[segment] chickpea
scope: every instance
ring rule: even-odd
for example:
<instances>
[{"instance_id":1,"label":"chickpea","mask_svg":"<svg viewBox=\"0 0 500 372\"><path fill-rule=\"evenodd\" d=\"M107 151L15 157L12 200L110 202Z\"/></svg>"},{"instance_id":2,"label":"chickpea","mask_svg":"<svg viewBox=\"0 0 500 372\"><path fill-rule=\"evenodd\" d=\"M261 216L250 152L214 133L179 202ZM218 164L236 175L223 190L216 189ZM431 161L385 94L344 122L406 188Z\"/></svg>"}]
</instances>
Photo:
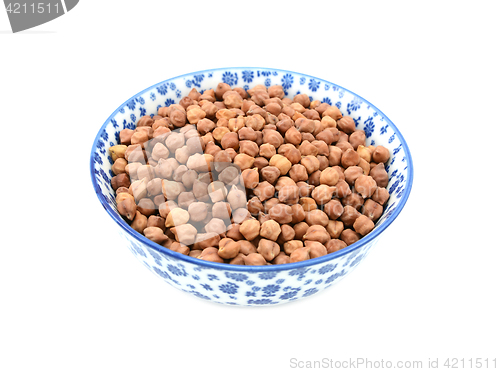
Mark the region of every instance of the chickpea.
<instances>
[{"instance_id":1,"label":"chickpea","mask_svg":"<svg viewBox=\"0 0 500 372\"><path fill-rule=\"evenodd\" d=\"M291 168L292 164L286 157L282 155L276 154L269 160L269 164L270 166L274 166L279 169L281 175L284 175L288 173L288 172Z\"/></svg>"},{"instance_id":2,"label":"chickpea","mask_svg":"<svg viewBox=\"0 0 500 372\"><path fill-rule=\"evenodd\" d=\"M311 155L307 155L302 158L300 162L306 169L308 174L310 174L318 170L319 170L319 161L316 157Z\"/></svg>"},{"instance_id":3,"label":"chickpea","mask_svg":"<svg viewBox=\"0 0 500 372\"><path fill-rule=\"evenodd\" d=\"M295 185L288 185L283 187L279 190L278 197L279 201L282 203L292 205L296 204L299 200L299 188Z\"/></svg>"},{"instance_id":4,"label":"chickpea","mask_svg":"<svg viewBox=\"0 0 500 372\"><path fill-rule=\"evenodd\" d=\"M280 252L274 259L272 262L272 264L283 264L290 263L290 257L286 254L284 252Z\"/></svg>"},{"instance_id":5,"label":"chickpea","mask_svg":"<svg viewBox=\"0 0 500 372\"><path fill-rule=\"evenodd\" d=\"M308 225L310 226L315 225L321 225L325 227L328 225L329 218L328 217L325 212L319 209L315 209L308 212L306 212L305 220Z\"/></svg>"},{"instance_id":6,"label":"chickpea","mask_svg":"<svg viewBox=\"0 0 500 372\"><path fill-rule=\"evenodd\" d=\"M324 244L331 239L331 238L325 227L321 225L311 225L307 230L306 234L303 237L304 240L317 241L323 244Z\"/></svg>"},{"instance_id":7,"label":"chickpea","mask_svg":"<svg viewBox=\"0 0 500 372\"><path fill-rule=\"evenodd\" d=\"M377 184L375 180L370 176L361 175L361 176L356 179L355 184L355 188L358 193L364 198L366 198L371 197L377 188Z\"/></svg>"},{"instance_id":8,"label":"chickpea","mask_svg":"<svg viewBox=\"0 0 500 372\"><path fill-rule=\"evenodd\" d=\"M311 248L307 247L301 247L303 248L298 248L293 251L290 255L290 263L304 261L310 259L310 252Z\"/></svg>"},{"instance_id":9,"label":"chickpea","mask_svg":"<svg viewBox=\"0 0 500 372\"><path fill-rule=\"evenodd\" d=\"M256 238L259 236L260 228L261 227L259 221L250 219L243 222L240 227L240 233L244 236L246 240L250 241Z\"/></svg>"},{"instance_id":10,"label":"chickpea","mask_svg":"<svg viewBox=\"0 0 500 372\"><path fill-rule=\"evenodd\" d=\"M333 194L336 189L334 187L326 185L320 185L315 188L312 192L312 198L319 204L325 204L330 201L332 200L332 198Z\"/></svg>"},{"instance_id":11,"label":"chickpea","mask_svg":"<svg viewBox=\"0 0 500 372\"><path fill-rule=\"evenodd\" d=\"M259 244L257 248L257 252L261 254L266 260L267 261L271 261L279 254L280 250L280 246L275 242L271 240L265 239L264 238L259 241Z\"/></svg>"},{"instance_id":12,"label":"chickpea","mask_svg":"<svg viewBox=\"0 0 500 372\"><path fill-rule=\"evenodd\" d=\"M281 232L281 230L280 226L276 221L272 220L268 220L261 225L260 232L260 236L267 239L274 241L276 241Z\"/></svg>"},{"instance_id":13,"label":"chickpea","mask_svg":"<svg viewBox=\"0 0 500 372\"><path fill-rule=\"evenodd\" d=\"M259 183L259 185L253 190L256 197L257 196L261 202L270 198L274 196L275 190L274 186L265 180L264 182Z\"/></svg>"},{"instance_id":14,"label":"chickpea","mask_svg":"<svg viewBox=\"0 0 500 372\"><path fill-rule=\"evenodd\" d=\"M221 258L225 259L229 259L234 258L239 254L240 248L240 243L233 240L233 239L228 238L224 238L220 240L218 253Z\"/></svg>"},{"instance_id":15,"label":"chickpea","mask_svg":"<svg viewBox=\"0 0 500 372\"><path fill-rule=\"evenodd\" d=\"M328 241L325 246L327 250L327 254L333 253L338 251L348 246L347 245L344 241L343 241L339 239L332 239Z\"/></svg>"},{"instance_id":16,"label":"chickpea","mask_svg":"<svg viewBox=\"0 0 500 372\"><path fill-rule=\"evenodd\" d=\"M327 254L327 250L325 246L319 242L317 241L305 241L305 247L310 249L309 253L310 259L315 258L323 256Z\"/></svg>"},{"instance_id":17,"label":"chickpea","mask_svg":"<svg viewBox=\"0 0 500 372\"><path fill-rule=\"evenodd\" d=\"M340 236L340 239L344 241L346 244L348 246L355 243L357 241L361 238L361 235L351 229L347 229L343 230Z\"/></svg>"},{"instance_id":18,"label":"chickpea","mask_svg":"<svg viewBox=\"0 0 500 372\"><path fill-rule=\"evenodd\" d=\"M382 146L377 146L374 150L372 154L372 158L374 162L379 163L386 163L390 158L390 153L388 149Z\"/></svg>"},{"instance_id":19,"label":"chickpea","mask_svg":"<svg viewBox=\"0 0 500 372\"><path fill-rule=\"evenodd\" d=\"M284 224L291 223L292 219L292 210L290 206L288 205L283 204L279 203L272 207L269 211L269 216L274 220L280 224Z\"/></svg>"},{"instance_id":20,"label":"chickpea","mask_svg":"<svg viewBox=\"0 0 500 372\"><path fill-rule=\"evenodd\" d=\"M243 257L243 258L245 265L253 266L262 265L266 265L267 263L266 259L259 253L251 253L246 256Z\"/></svg>"}]
</instances>

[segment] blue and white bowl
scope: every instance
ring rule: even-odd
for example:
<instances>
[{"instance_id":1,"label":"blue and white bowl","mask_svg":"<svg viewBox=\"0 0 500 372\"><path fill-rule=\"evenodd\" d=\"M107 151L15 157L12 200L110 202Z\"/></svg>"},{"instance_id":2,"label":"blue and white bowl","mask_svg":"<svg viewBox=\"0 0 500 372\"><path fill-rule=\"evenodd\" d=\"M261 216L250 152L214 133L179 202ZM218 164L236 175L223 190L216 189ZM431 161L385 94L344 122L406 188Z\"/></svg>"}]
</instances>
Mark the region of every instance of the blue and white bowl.
<instances>
[{"instance_id":1,"label":"blue and white bowl","mask_svg":"<svg viewBox=\"0 0 500 372\"><path fill-rule=\"evenodd\" d=\"M188 74L166 80L146 89L130 98L111 114L101 127L92 146L90 164L92 182L97 196L104 208L116 223L119 232L128 248L145 267L171 285L200 298L224 304L249 306L279 304L310 296L333 285L358 266L379 239L381 235L400 213L408 199L412 185L413 171L412 159L406 142L396 126L377 108L369 102L350 91L322 79L299 73L275 69L243 67L207 70ZM248 89L258 84L269 86L278 84L283 86L287 97L292 97L299 93L307 93L311 98L337 106L343 114L353 118L357 127L365 131L368 145L383 145L391 151L391 157L387 166L389 177L388 189L390 196L382 216L372 232L357 242L337 252L321 257L301 262L279 265L257 266L242 266L209 262L183 255L160 246L133 230L117 212L114 192L110 185L112 160L108 152L109 148L118 143L119 133L124 127L133 129L140 116L156 114L158 108L176 103L194 87L200 92L215 87L222 81L233 87L239 86Z\"/></svg>"}]
</instances>

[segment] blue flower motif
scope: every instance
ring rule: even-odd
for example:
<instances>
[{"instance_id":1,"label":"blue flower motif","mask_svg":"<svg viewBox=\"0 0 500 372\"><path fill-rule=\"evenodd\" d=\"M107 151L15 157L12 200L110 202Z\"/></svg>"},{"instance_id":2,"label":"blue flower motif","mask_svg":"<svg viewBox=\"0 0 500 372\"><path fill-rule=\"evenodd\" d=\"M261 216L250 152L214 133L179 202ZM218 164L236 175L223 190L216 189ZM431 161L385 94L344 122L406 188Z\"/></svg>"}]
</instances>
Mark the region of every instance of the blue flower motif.
<instances>
[{"instance_id":1,"label":"blue flower motif","mask_svg":"<svg viewBox=\"0 0 500 372\"><path fill-rule=\"evenodd\" d=\"M167 94L168 92L168 88L167 84L163 84L161 85L156 88L159 94L162 95L162 96Z\"/></svg>"},{"instance_id":2,"label":"blue flower motif","mask_svg":"<svg viewBox=\"0 0 500 372\"><path fill-rule=\"evenodd\" d=\"M309 86L308 84L310 91L311 89L314 93L319 88L320 84L320 82L315 80L316 79L310 79Z\"/></svg>"},{"instance_id":3,"label":"blue flower motif","mask_svg":"<svg viewBox=\"0 0 500 372\"><path fill-rule=\"evenodd\" d=\"M246 85L243 86L243 89L246 91L250 89L249 87L250 86L246 84Z\"/></svg>"},{"instance_id":4,"label":"blue flower motif","mask_svg":"<svg viewBox=\"0 0 500 372\"><path fill-rule=\"evenodd\" d=\"M356 111L361 107L362 101L360 98L356 97L355 96L349 104L348 102L347 109L349 115L350 115L352 111Z\"/></svg>"},{"instance_id":5,"label":"blue flower motif","mask_svg":"<svg viewBox=\"0 0 500 372\"><path fill-rule=\"evenodd\" d=\"M177 276L187 276L187 275L186 271L177 267L173 265L169 264L168 266L167 264L167 269L173 274Z\"/></svg>"},{"instance_id":6,"label":"blue flower motif","mask_svg":"<svg viewBox=\"0 0 500 372\"><path fill-rule=\"evenodd\" d=\"M182 94L180 90L176 90L176 96L177 98L181 98Z\"/></svg>"},{"instance_id":7,"label":"blue flower motif","mask_svg":"<svg viewBox=\"0 0 500 372\"><path fill-rule=\"evenodd\" d=\"M171 90L175 90L176 89L176 85L174 83L170 83L169 85Z\"/></svg>"},{"instance_id":8,"label":"blue flower motif","mask_svg":"<svg viewBox=\"0 0 500 372\"><path fill-rule=\"evenodd\" d=\"M290 271L289 274L290 276L294 276L296 275L299 277L297 278L299 281L301 280L305 277L305 273L306 273L311 269L309 268L298 268L300 269L295 269Z\"/></svg>"},{"instance_id":9,"label":"blue flower motif","mask_svg":"<svg viewBox=\"0 0 500 372\"><path fill-rule=\"evenodd\" d=\"M192 275L192 278L195 280L200 280L200 277L197 275Z\"/></svg>"},{"instance_id":10,"label":"blue flower motif","mask_svg":"<svg viewBox=\"0 0 500 372\"><path fill-rule=\"evenodd\" d=\"M114 128L118 128L118 125L116 120L115 119L111 119L111 122Z\"/></svg>"},{"instance_id":11,"label":"blue flower motif","mask_svg":"<svg viewBox=\"0 0 500 372\"><path fill-rule=\"evenodd\" d=\"M129 101L128 101L126 105L130 110L134 110L136 106L136 103L134 99L133 99Z\"/></svg>"},{"instance_id":12,"label":"blue flower motif","mask_svg":"<svg viewBox=\"0 0 500 372\"><path fill-rule=\"evenodd\" d=\"M144 251L143 251L139 245L133 243L132 245L131 243L131 247L136 254L144 257L148 257L147 256Z\"/></svg>"},{"instance_id":13,"label":"blue flower motif","mask_svg":"<svg viewBox=\"0 0 500 372\"><path fill-rule=\"evenodd\" d=\"M300 85L301 85L305 84L306 80L306 78L305 77L301 77L299 81Z\"/></svg>"},{"instance_id":14,"label":"blue flower motif","mask_svg":"<svg viewBox=\"0 0 500 372\"><path fill-rule=\"evenodd\" d=\"M328 284L332 282L338 278L344 275L345 275L346 272L343 269L342 272L338 273L336 273L327 278L327 281L326 279L325 284Z\"/></svg>"},{"instance_id":15,"label":"blue flower motif","mask_svg":"<svg viewBox=\"0 0 500 372\"><path fill-rule=\"evenodd\" d=\"M302 297L305 297L310 296L318 292L318 289L314 288L309 288L311 289L307 289L304 293Z\"/></svg>"},{"instance_id":16,"label":"blue flower motif","mask_svg":"<svg viewBox=\"0 0 500 372\"><path fill-rule=\"evenodd\" d=\"M364 129L366 136L366 138L368 138L373 134L375 127L374 123L373 122L373 117L369 116L367 120L364 121L365 126L364 126L363 130Z\"/></svg>"},{"instance_id":17,"label":"blue flower motif","mask_svg":"<svg viewBox=\"0 0 500 372\"><path fill-rule=\"evenodd\" d=\"M395 155L401 150L402 146L402 144L401 144L393 150L393 155Z\"/></svg>"},{"instance_id":18,"label":"blue flower motif","mask_svg":"<svg viewBox=\"0 0 500 372\"><path fill-rule=\"evenodd\" d=\"M188 293L191 293L200 298L207 300L211 300L208 296L204 295L199 292L195 291L191 291Z\"/></svg>"},{"instance_id":19,"label":"blue flower motif","mask_svg":"<svg viewBox=\"0 0 500 372\"><path fill-rule=\"evenodd\" d=\"M290 299L294 297L298 294L298 290L294 291L292 291L284 293L284 294L279 297L280 299L285 300Z\"/></svg>"},{"instance_id":20,"label":"blue flower motif","mask_svg":"<svg viewBox=\"0 0 500 372\"><path fill-rule=\"evenodd\" d=\"M332 104L332 102L330 98L328 97L324 97L322 101L320 102L325 103L326 103L330 105Z\"/></svg>"},{"instance_id":21,"label":"blue flower motif","mask_svg":"<svg viewBox=\"0 0 500 372\"><path fill-rule=\"evenodd\" d=\"M276 293L280 288L280 286L279 285L275 285L271 284L269 285L268 285L262 289L264 293L263 296L264 297L272 297L276 295Z\"/></svg>"},{"instance_id":22,"label":"blue flower motif","mask_svg":"<svg viewBox=\"0 0 500 372\"><path fill-rule=\"evenodd\" d=\"M304 284L305 285L307 285L311 283L312 281L312 279L309 279L305 281Z\"/></svg>"},{"instance_id":23,"label":"blue flower motif","mask_svg":"<svg viewBox=\"0 0 500 372\"><path fill-rule=\"evenodd\" d=\"M193 289L197 288L195 286L191 284L187 284L187 288L188 287L192 289Z\"/></svg>"},{"instance_id":24,"label":"blue flower motif","mask_svg":"<svg viewBox=\"0 0 500 372\"><path fill-rule=\"evenodd\" d=\"M380 133L381 135L387 133L387 131L388 125L384 125L386 126L382 126L380 130Z\"/></svg>"},{"instance_id":25,"label":"blue flower motif","mask_svg":"<svg viewBox=\"0 0 500 372\"><path fill-rule=\"evenodd\" d=\"M278 72L277 71L273 71L272 74L274 76L278 76Z\"/></svg>"},{"instance_id":26,"label":"blue flower motif","mask_svg":"<svg viewBox=\"0 0 500 372\"><path fill-rule=\"evenodd\" d=\"M145 104L145 100L142 96L138 98L137 101L138 103L142 105Z\"/></svg>"},{"instance_id":27,"label":"blue flower motif","mask_svg":"<svg viewBox=\"0 0 500 372\"><path fill-rule=\"evenodd\" d=\"M201 284L201 285L205 290L209 291L213 291L212 287L208 284Z\"/></svg>"},{"instance_id":28,"label":"blue flower motif","mask_svg":"<svg viewBox=\"0 0 500 372\"><path fill-rule=\"evenodd\" d=\"M341 105L341 102L339 101L337 102L336 102L335 106L340 109Z\"/></svg>"},{"instance_id":29,"label":"blue flower motif","mask_svg":"<svg viewBox=\"0 0 500 372\"><path fill-rule=\"evenodd\" d=\"M210 281L216 280L220 280L219 279L216 275L212 274L208 274L207 277Z\"/></svg>"},{"instance_id":30,"label":"blue flower motif","mask_svg":"<svg viewBox=\"0 0 500 372\"><path fill-rule=\"evenodd\" d=\"M271 72L269 71L262 71L261 74L266 77L271 75Z\"/></svg>"},{"instance_id":31,"label":"blue flower motif","mask_svg":"<svg viewBox=\"0 0 500 372\"><path fill-rule=\"evenodd\" d=\"M237 289L240 287L234 283L230 282L225 283L227 284L223 284L219 285L219 289L223 292L229 294L233 294L237 293Z\"/></svg>"},{"instance_id":32,"label":"blue flower motif","mask_svg":"<svg viewBox=\"0 0 500 372\"><path fill-rule=\"evenodd\" d=\"M242 282L249 278L248 277L246 274L237 273L226 272L224 273L227 278L234 280L238 282Z\"/></svg>"},{"instance_id":33,"label":"blue flower motif","mask_svg":"<svg viewBox=\"0 0 500 372\"><path fill-rule=\"evenodd\" d=\"M245 294L246 297L256 297L256 292L247 291Z\"/></svg>"},{"instance_id":34,"label":"blue flower motif","mask_svg":"<svg viewBox=\"0 0 500 372\"><path fill-rule=\"evenodd\" d=\"M282 78L281 80L282 86L284 90L291 88L294 79L293 75L289 74L285 74Z\"/></svg>"},{"instance_id":35,"label":"blue flower motif","mask_svg":"<svg viewBox=\"0 0 500 372\"><path fill-rule=\"evenodd\" d=\"M165 106L167 106L167 107L175 103L175 101L173 99L169 98L165 101Z\"/></svg>"},{"instance_id":36,"label":"blue flower motif","mask_svg":"<svg viewBox=\"0 0 500 372\"><path fill-rule=\"evenodd\" d=\"M284 279L278 279L277 281L276 279L276 284L281 284L286 280Z\"/></svg>"},{"instance_id":37,"label":"blue flower motif","mask_svg":"<svg viewBox=\"0 0 500 372\"><path fill-rule=\"evenodd\" d=\"M155 266L153 269L156 273L165 279L171 280L172 279L168 273L162 270Z\"/></svg>"},{"instance_id":38,"label":"blue flower motif","mask_svg":"<svg viewBox=\"0 0 500 372\"><path fill-rule=\"evenodd\" d=\"M156 96L154 92L151 92L150 97L151 100L154 101L156 100Z\"/></svg>"},{"instance_id":39,"label":"blue flower motif","mask_svg":"<svg viewBox=\"0 0 500 372\"><path fill-rule=\"evenodd\" d=\"M325 84L324 89L326 90L324 91L328 91L330 87L329 84Z\"/></svg>"},{"instance_id":40,"label":"blue flower motif","mask_svg":"<svg viewBox=\"0 0 500 372\"><path fill-rule=\"evenodd\" d=\"M233 75L231 72L227 71L223 73L222 77L222 81L227 84L230 85L236 85L238 81L238 77L236 71Z\"/></svg>"},{"instance_id":41,"label":"blue flower motif","mask_svg":"<svg viewBox=\"0 0 500 372\"><path fill-rule=\"evenodd\" d=\"M319 274L323 275L332 271L337 267L337 264L327 264L319 269L318 272Z\"/></svg>"},{"instance_id":42,"label":"blue flower motif","mask_svg":"<svg viewBox=\"0 0 500 372\"><path fill-rule=\"evenodd\" d=\"M251 299L246 302L249 304L255 304L262 305L267 304L271 304L274 302L270 299L259 299L253 300L255 299Z\"/></svg>"},{"instance_id":43,"label":"blue flower motif","mask_svg":"<svg viewBox=\"0 0 500 372\"><path fill-rule=\"evenodd\" d=\"M211 71L208 75L208 78L210 78L214 75L213 74Z\"/></svg>"},{"instance_id":44,"label":"blue flower motif","mask_svg":"<svg viewBox=\"0 0 500 372\"><path fill-rule=\"evenodd\" d=\"M254 72L252 71L246 70L242 72L242 77L243 81L248 83L252 82L254 77Z\"/></svg>"},{"instance_id":45,"label":"blue flower motif","mask_svg":"<svg viewBox=\"0 0 500 372\"><path fill-rule=\"evenodd\" d=\"M135 114L132 113L130 116L131 119L134 123L136 121L136 117Z\"/></svg>"},{"instance_id":46,"label":"blue flower motif","mask_svg":"<svg viewBox=\"0 0 500 372\"><path fill-rule=\"evenodd\" d=\"M250 286L256 283L253 281L249 280L245 282L247 283L246 284Z\"/></svg>"},{"instance_id":47,"label":"blue flower motif","mask_svg":"<svg viewBox=\"0 0 500 372\"><path fill-rule=\"evenodd\" d=\"M125 112L125 108L123 107L121 107L119 111L120 113L124 114Z\"/></svg>"},{"instance_id":48,"label":"blue flower motif","mask_svg":"<svg viewBox=\"0 0 500 372\"><path fill-rule=\"evenodd\" d=\"M160 266L162 265L162 261L161 257L158 253L151 249L148 249L148 251L155 261L156 264Z\"/></svg>"},{"instance_id":49,"label":"blue flower motif","mask_svg":"<svg viewBox=\"0 0 500 372\"><path fill-rule=\"evenodd\" d=\"M264 84L266 87L270 87L271 85L271 79L267 78L264 83Z\"/></svg>"},{"instance_id":50,"label":"blue flower motif","mask_svg":"<svg viewBox=\"0 0 500 372\"><path fill-rule=\"evenodd\" d=\"M140 107L139 109L140 111L140 115L141 117L146 115L146 109L144 107Z\"/></svg>"},{"instance_id":51,"label":"blue flower motif","mask_svg":"<svg viewBox=\"0 0 500 372\"><path fill-rule=\"evenodd\" d=\"M186 80L185 84L187 88L191 88L192 86L192 81L190 80Z\"/></svg>"},{"instance_id":52,"label":"blue flower motif","mask_svg":"<svg viewBox=\"0 0 500 372\"><path fill-rule=\"evenodd\" d=\"M388 143L392 143L393 142L395 138L395 134L394 134L389 138Z\"/></svg>"},{"instance_id":53,"label":"blue flower motif","mask_svg":"<svg viewBox=\"0 0 500 372\"><path fill-rule=\"evenodd\" d=\"M339 98L343 98L344 94L345 94L345 90L341 89L339 89L339 95L338 93Z\"/></svg>"},{"instance_id":54,"label":"blue flower motif","mask_svg":"<svg viewBox=\"0 0 500 372\"><path fill-rule=\"evenodd\" d=\"M277 273L271 272L263 272L258 275L258 276L260 279L267 280L274 279L272 278L276 277Z\"/></svg>"},{"instance_id":55,"label":"blue flower motif","mask_svg":"<svg viewBox=\"0 0 500 372\"><path fill-rule=\"evenodd\" d=\"M261 290L261 287L257 286L253 286L251 289L256 292Z\"/></svg>"},{"instance_id":56,"label":"blue flower motif","mask_svg":"<svg viewBox=\"0 0 500 372\"><path fill-rule=\"evenodd\" d=\"M320 279L316 281L315 284L317 285L322 283L323 281L323 279Z\"/></svg>"}]
</instances>

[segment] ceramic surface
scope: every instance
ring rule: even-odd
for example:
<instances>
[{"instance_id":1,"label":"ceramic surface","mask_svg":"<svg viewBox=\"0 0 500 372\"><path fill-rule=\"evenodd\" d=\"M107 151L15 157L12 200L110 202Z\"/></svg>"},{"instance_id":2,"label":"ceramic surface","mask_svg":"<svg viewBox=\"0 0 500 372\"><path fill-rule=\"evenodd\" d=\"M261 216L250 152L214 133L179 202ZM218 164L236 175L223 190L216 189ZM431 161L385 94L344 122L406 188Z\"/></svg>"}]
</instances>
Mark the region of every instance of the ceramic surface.
<instances>
[{"instance_id":1,"label":"ceramic surface","mask_svg":"<svg viewBox=\"0 0 500 372\"><path fill-rule=\"evenodd\" d=\"M266 305L283 303L310 296L333 285L359 265L379 239L381 234L399 214L409 196L412 184L413 170L410 152L399 130L383 113L369 102L346 89L321 79L303 74L275 69L242 67L208 70L179 76L159 83L133 96L118 108L105 122L99 131L92 147L90 163L92 181L97 197L116 224L126 246L149 270L176 288L204 299L230 305ZM386 168L389 175L388 189L391 196L380 219L371 233L354 244L335 253L307 261L282 265L256 266L242 266L208 262L179 254L154 243L132 229L117 213L113 190L110 185L112 160L108 152L109 147L118 144L119 132L125 128L135 129L135 124L141 116L156 114L158 108L176 103L194 87L200 92L215 87L221 81L234 87L238 86L248 89L258 84L271 85L282 85L288 98L300 93L307 93L312 100L318 100L337 106L343 114L353 118L357 128L365 131L368 145L383 145L391 151L391 157Z\"/></svg>"}]
</instances>

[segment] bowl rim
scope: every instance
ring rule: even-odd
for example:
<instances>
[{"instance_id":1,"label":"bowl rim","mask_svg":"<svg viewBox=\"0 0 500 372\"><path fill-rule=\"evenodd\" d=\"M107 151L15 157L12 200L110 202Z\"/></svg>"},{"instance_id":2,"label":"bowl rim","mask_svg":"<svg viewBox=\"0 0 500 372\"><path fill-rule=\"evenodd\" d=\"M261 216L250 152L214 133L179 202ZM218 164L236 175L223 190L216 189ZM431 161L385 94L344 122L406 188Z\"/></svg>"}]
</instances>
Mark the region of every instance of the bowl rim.
<instances>
[{"instance_id":1,"label":"bowl rim","mask_svg":"<svg viewBox=\"0 0 500 372\"><path fill-rule=\"evenodd\" d=\"M375 240L387 229L401 212L409 197L412 188L414 171L412 157L408 146L402 134L393 122L377 107L359 95L343 87L318 77L294 71L265 67L252 67L232 67L214 68L191 72L166 79L147 88L125 100L104 122L98 131L93 143L90 155L90 169L93 188L101 204L114 221L129 235L154 250L178 260L205 267L219 270L243 272L253 272L284 271L304 268L327 262L350 253ZM130 227L126 221L113 210L97 185L93 158L102 132L111 120L127 102L169 81L198 74L226 70L246 70L269 70L312 78L337 87L361 99L380 114L389 126L393 129L400 140L405 154L408 167L408 174L405 189L397 206L391 214L377 229L353 244L336 252L304 261L277 265L261 265L257 266L235 265L206 261L176 252L162 246L150 240Z\"/></svg>"}]
</instances>

